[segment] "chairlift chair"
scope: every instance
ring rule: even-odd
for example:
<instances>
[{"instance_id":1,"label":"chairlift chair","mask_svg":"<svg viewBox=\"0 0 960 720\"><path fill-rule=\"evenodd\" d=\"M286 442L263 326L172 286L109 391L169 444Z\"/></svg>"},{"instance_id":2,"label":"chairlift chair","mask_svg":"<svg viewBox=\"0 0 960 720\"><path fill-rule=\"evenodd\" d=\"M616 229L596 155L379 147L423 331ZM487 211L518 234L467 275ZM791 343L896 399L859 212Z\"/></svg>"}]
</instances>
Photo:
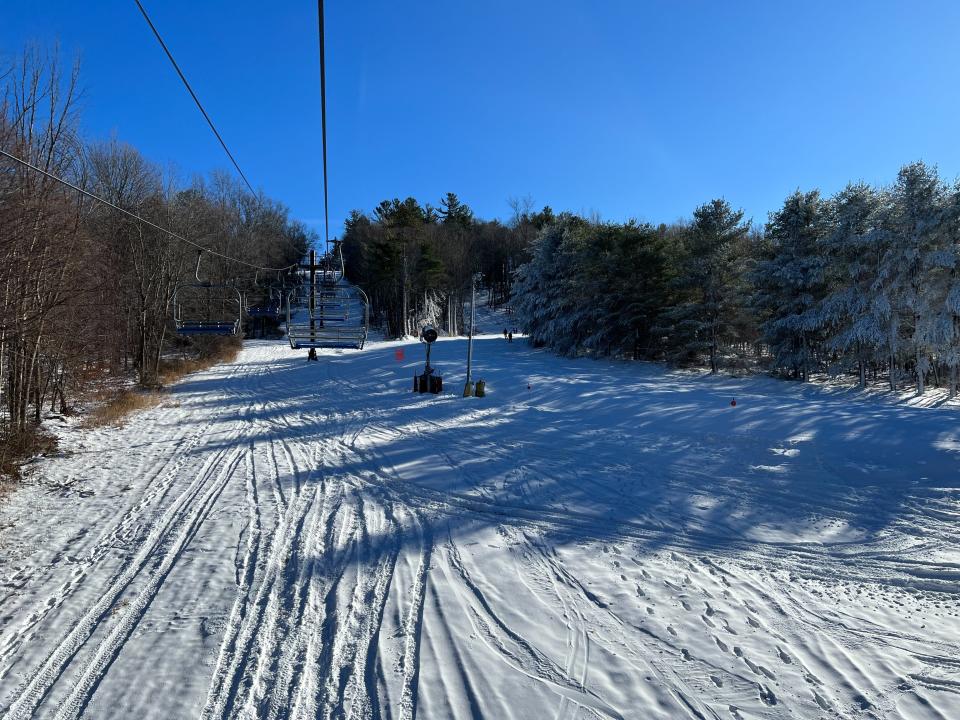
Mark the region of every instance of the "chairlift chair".
<instances>
[{"instance_id":1,"label":"chairlift chair","mask_svg":"<svg viewBox=\"0 0 960 720\"><path fill-rule=\"evenodd\" d=\"M279 321L283 318L283 303L282 296L278 287L272 285L266 288L266 294L262 293L258 296L262 301L250 306L246 311L247 315L252 318L262 318Z\"/></svg>"},{"instance_id":2,"label":"chairlift chair","mask_svg":"<svg viewBox=\"0 0 960 720\"><path fill-rule=\"evenodd\" d=\"M235 285L204 281L198 276L202 252L196 267L196 282L179 283L175 288L172 299L175 329L177 334L186 336L201 335L212 335L227 336L239 334L241 326L244 307L244 296Z\"/></svg>"},{"instance_id":3,"label":"chairlift chair","mask_svg":"<svg viewBox=\"0 0 960 720\"><path fill-rule=\"evenodd\" d=\"M309 288L294 289L287 295L287 333L291 348L351 348L362 349L366 340L369 321L369 302L363 291L356 287L340 284L336 288L336 302L320 300L320 293L314 291L312 304Z\"/></svg>"},{"instance_id":4,"label":"chairlift chair","mask_svg":"<svg viewBox=\"0 0 960 720\"><path fill-rule=\"evenodd\" d=\"M243 299L240 291L228 285L218 284L200 284L191 283L178 285L175 289L173 301L175 328L179 335L237 335L240 331L242 316ZM235 306L235 311L226 312L229 306Z\"/></svg>"}]
</instances>

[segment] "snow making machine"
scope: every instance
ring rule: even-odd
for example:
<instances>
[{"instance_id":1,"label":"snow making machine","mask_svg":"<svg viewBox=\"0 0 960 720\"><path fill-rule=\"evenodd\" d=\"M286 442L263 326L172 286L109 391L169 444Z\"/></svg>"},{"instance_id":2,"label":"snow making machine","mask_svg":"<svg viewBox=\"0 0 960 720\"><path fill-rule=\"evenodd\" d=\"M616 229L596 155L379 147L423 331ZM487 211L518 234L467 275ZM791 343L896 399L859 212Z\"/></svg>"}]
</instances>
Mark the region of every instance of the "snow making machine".
<instances>
[{"instance_id":1,"label":"snow making machine","mask_svg":"<svg viewBox=\"0 0 960 720\"><path fill-rule=\"evenodd\" d=\"M421 331L419 338L421 342L425 344L426 348L426 359L424 373L414 375L413 392L426 393L438 394L442 392L442 377L430 363L430 357L432 344L438 339L438 332L431 326L424 326Z\"/></svg>"}]
</instances>

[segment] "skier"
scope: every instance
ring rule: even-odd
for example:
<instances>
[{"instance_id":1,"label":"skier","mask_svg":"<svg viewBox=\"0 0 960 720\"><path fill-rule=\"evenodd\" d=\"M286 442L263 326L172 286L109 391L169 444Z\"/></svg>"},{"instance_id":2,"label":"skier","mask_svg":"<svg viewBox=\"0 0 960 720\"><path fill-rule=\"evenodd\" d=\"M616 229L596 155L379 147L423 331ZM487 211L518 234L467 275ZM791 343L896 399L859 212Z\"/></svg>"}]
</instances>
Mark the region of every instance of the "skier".
<instances>
[{"instance_id":1,"label":"skier","mask_svg":"<svg viewBox=\"0 0 960 720\"><path fill-rule=\"evenodd\" d=\"M508 335L508 331L506 327L505 329L504 327L503 332L504 339L507 339Z\"/></svg>"},{"instance_id":2,"label":"skier","mask_svg":"<svg viewBox=\"0 0 960 720\"><path fill-rule=\"evenodd\" d=\"M318 361L318 357L315 348L310 348L308 354L308 361Z\"/></svg>"},{"instance_id":3,"label":"skier","mask_svg":"<svg viewBox=\"0 0 960 720\"><path fill-rule=\"evenodd\" d=\"M512 331L511 333L510 331L507 336L508 342L511 343L512 343L513 335Z\"/></svg>"}]
</instances>

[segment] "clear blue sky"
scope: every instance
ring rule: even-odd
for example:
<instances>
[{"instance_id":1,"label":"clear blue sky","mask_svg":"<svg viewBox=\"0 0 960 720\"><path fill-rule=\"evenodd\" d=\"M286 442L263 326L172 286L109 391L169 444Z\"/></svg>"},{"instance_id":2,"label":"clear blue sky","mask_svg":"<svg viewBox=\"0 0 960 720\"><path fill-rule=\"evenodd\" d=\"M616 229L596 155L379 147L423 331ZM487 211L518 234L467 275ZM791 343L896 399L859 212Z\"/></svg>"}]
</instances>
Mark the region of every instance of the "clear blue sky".
<instances>
[{"instance_id":1,"label":"clear blue sky","mask_svg":"<svg viewBox=\"0 0 960 720\"><path fill-rule=\"evenodd\" d=\"M960 173L960 2L755 2L603 0L484 0L480 2L326 0L331 229L337 235L350 208L369 210L381 199L411 195L436 204L445 191L454 191L482 217L509 217L508 197L532 196L534 202L619 220L634 217L655 222L678 220L712 197L723 196L759 223L796 187L833 193L852 179L887 184L903 163L918 159L937 164L948 180ZM294 216L323 232L316 5L306 0L143 0L147 8L252 183L291 207ZM83 64L83 126L89 138L117 134L157 162L175 164L184 176L227 166L227 161L131 0L1 0L0 51L9 57L31 40L46 45L59 40L66 57L79 53Z\"/></svg>"}]
</instances>

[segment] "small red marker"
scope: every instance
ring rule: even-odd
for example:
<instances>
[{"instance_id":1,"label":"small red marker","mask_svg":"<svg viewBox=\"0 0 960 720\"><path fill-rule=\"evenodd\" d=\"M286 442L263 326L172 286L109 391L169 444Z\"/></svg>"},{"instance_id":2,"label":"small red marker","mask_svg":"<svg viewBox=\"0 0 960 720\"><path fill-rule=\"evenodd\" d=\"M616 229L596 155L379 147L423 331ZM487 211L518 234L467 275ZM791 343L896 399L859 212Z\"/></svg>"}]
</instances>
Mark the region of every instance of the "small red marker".
<instances>
[{"instance_id":1,"label":"small red marker","mask_svg":"<svg viewBox=\"0 0 960 720\"><path fill-rule=\"evenodd\" d=\"M402 348L397 348L395 351L395 357L396 361L403 361L405 356L404 355L404 349Z\"/></svg>"}]
</instances>

